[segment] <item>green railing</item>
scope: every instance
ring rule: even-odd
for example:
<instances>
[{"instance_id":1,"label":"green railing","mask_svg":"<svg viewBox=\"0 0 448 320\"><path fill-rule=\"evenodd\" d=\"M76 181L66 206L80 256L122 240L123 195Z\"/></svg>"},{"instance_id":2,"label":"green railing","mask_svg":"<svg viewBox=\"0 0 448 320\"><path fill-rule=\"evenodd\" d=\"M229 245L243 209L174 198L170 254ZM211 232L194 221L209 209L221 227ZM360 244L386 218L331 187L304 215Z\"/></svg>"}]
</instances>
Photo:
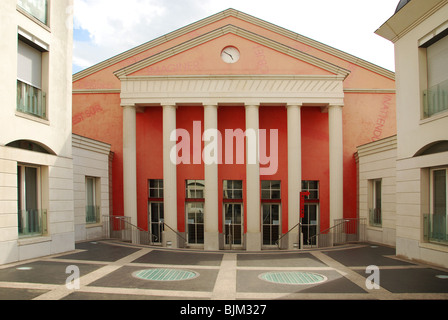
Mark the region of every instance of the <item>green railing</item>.
<instances>
[{"instance_id":1,"label":"green railing","mask_svg":"<svg viewBox=\"0 0 448 320\"><path fill-rule=\"evenodd\" d=\"M48 233L47 216L47 210L30 209L28 210L20 210L18 214L18 225L19 237L31 237L40 236L44 235Z\"/></svg>"},{"instance_id":2,"label":"green railing","mask_svg":"<svg viewBox=\"0 0 448 320\"><path fill-rule=\"evenodd\" d=\"M439 243L448 244L447 221L447 216L444 214L437 214L433 215L429 214L425 214L423 217L424 229L424 237L425 241Z\"/></svg>"},{"instance_id":3,"label":"green railing","mask_svg":"<svg viewBox=\"0 0 448 320\"><path fill-rule=\"evenodd\" d=\"M32 86L17 80L17 111L29 114L43 119L47 119L46 100L46 94L41 90Z\"/></svg>"},{"instance_id":4,"label":"green railing","mask_svg":"<svg viewBox=\"0 0 448 320\"><path fill-rule=\"evenodd\" d=\"M424 105L424 118L432 117L431 116L440 112L448 110L448 80L446 80L437 85L430 88L424 91L423 103Z\"/></svg>"},{"instance_id":5,"label":"green railing","mask_svg":"<svg viewBox=\"0 0 448 320\"><path fill-rule=\"evenodd\" d=\"M100 207L98 206L86 206L86 223L89 224L95 224L100 223L101 219L99 218L101 217L100 212Z\"/></svg>"},{"instance_id":6,"label":"green railing","mask_svg":"<svg viewBox=\"0 0 448 320\"><path fill-rule=\"evenodd\" d=\"M382 225L382 217L381 210L380 208L377 208L373 209L369 209L369 225L372 226L377 227L381 227Z\"/></svg>"}]
</instances>

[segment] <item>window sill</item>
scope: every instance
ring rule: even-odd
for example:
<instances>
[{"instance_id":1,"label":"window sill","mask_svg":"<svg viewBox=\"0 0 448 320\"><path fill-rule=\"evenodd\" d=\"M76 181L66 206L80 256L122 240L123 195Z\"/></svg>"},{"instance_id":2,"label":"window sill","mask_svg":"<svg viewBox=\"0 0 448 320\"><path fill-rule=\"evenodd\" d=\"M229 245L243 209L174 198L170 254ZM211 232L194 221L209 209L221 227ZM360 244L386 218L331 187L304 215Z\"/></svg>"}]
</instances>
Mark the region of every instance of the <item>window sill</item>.
<instances>
[{"instance_id":1,"label":"window sill","mask_svg":"<svg viewBox=\"0 0 448 320\"><path fill-rule=\"evenodd\" d=\"M18 5L17 6L17 11L19 12L34 22L47 31L51 33L51 31L50 27L32 15ZM48 20L48 17L47 18Z\"/></svg>"},{"instance_id":2,"label":"window sill","mask_svg":"<svg viewBox=\"0 0 448 320\"><path fill-rule=\"evenodd\" d=\"M367 229L368 229L376 231L383 231L383 227L381 226L367 225Z\"/></svg>"},{"instance_id":3,"label":"window sill","mask_svg":"<svg viewBox=\"0 0 448 320\"><path fill-rule=\"evenodd\" d=\"M420 125L421 125L434 121L438 120L442 118L448 117L448 110L446 110L441 112L424 119L421 119L420 121Z\"/></svg>"},{"instance_id":4,"label":"window sill","mask_svg":"<svg viewBox=\"0 0 448 320\"><path fill-rule=\"evenodd\" d=\"M29 114L24 113L16 110L15 113L15 115L22 118L40 123L45 125L50 126L50 122L51 121L47 120L33 116Z\"/></svg>"},{"instance_id":5,"label":"window sill","mask_svg":"<svg viewBox=\"0 0 448 320\"><path fill-rule=\"evenodd\" d=\"M101 222L99 223L86 223L86 228L96 228L101 227L104 225Z\"/></svg>"},{"instance_id":6,"label":"window sill","mask_svg":"<svg viewBox=\"0 0 448 320\"><path fill-rule=\"evenodd\" d=\"M420 242L420 247L422 248L439 251L443 252L448 253L448 245L446 244L440 244L429 242Z\"/></svg>"},{"instance_id":7,"label":"window sill","mask_svg":"<svg viewBox=\"0 0 448 320\"><path fill-rule=\"evenodd\" d=\"M24 238L19 238L18 243L19 246L23 246L41 243L45 242L49 242L53 239L51 237L47 236L36 236L38 237Z\"/></svg>"}]
</instances>

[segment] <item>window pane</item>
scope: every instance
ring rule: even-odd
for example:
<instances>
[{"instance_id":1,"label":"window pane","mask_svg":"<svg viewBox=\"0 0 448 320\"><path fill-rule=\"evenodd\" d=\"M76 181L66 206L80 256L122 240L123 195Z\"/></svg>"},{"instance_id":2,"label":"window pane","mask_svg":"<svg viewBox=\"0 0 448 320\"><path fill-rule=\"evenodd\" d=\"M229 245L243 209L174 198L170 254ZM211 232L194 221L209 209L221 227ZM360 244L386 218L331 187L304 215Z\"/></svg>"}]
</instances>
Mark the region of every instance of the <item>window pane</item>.
<instances>
[{"instance_id":1,"label":"window pane","mask_svg":"<svg viewBox=\"0 0 448 320\"><path fill-rule=\"evenodd\" d=\"M25 179L26 201L26 210L36 210L38 209L38 205L37 172L37 168L27 167L25 169Z\"/></svg>"},{"instance_id":2,"label":"window pane","mask_svg":"<svg viewBox=\"0 0 448 320\"><path fill-rule=\"evenodd\" d=\"M375 183L375 200L374 198L375 204L375 208L380 209L381 209L381 180L376 180Z\"/></svg>"},{"instance_id":3,"label":"window pane","mask_svg":"<svg viewBox=\"0 0 448 320\"><path fill-rule=\"evenodd\" d=\"M236 180L234 181L233 182L233 188L236 189L241 189L242 191L243 187L242 182L241 180Z\"/></svg>"},{"instance_id":4,"label":"window pane","mask_svg":"<svg viewBox=\"0 0 448 320\"><path fill-rule=\"evenodd\" d=\"M280 188L281 182L279 181L272 181L271 186L272 189L280 190Z\"/></svg>"},{"instance_id":5,"label":"window pane","mask_svg":"<svg viewBox=\"0 0 448 320\"><path fill-rule=\"evenodd\" d=\"M234 193L233 198L236 199L241 199L243 198L243 194L242 190L238 190L234 191Z\"/></svg>"},{"instance_id":6,"label":"window pane","mask_svg":"<svg viewBox=\"0 0 448 320\"><path fill-rule=\"evenodd\" d=\"M446 170L438 170L433 172L434 177L433 182L433 209L434 215L446 215L447 210L446 201L446 192L447 194L446 185Z\"/></svg>"},{"instance_id":7,"label":"window pane","mask_svg":"<svg viewBox=\"0 0 448 320\"><path fill-rule=\"evenodd\" d=\"M45 24L47 24L47 0L18 0L17 3L22 8L33 16L38 19Z\"/></svg>"},{"instance_id":8,"label":"window pane","mask_svg":"<svg viewBox=\"0 0 448 320\"><path fill-rule=\"evenodd\" d=\"M281 197L281 195L280 190L273 190L271 194L271 199L280 199Z\"/></svg>"},{"instance_id":9,"label":"window pane","mask_svg":"<svg viewBox=\"0 0 448 320\"><path fill-rule=\"evenodd\" d=\"M446 62L448 59L448 35L438 41L427 48L428 70L428 87L432 87L448 79L448 65Z\"/></svg>"},{"instance_id":10,"label":"window pane","mask_svg":"<svg viewBox=\"0 0 448 320\"><path fill-rule=\"evenodd\" d=\"M94 194L94 179L90 178L86 178L86 194L87 206L93 206L95 205Z\"/></svg>"},{"instance_id":11,"label":"window pane","mask_svg":"<svg viewBox=\"0 0 448 320\"><path fill-rule=\"evenodd\" d=\"M264 189L270 189L271 185L271 181L261 181L261 188Z\"/></svg>"}]
</instances>

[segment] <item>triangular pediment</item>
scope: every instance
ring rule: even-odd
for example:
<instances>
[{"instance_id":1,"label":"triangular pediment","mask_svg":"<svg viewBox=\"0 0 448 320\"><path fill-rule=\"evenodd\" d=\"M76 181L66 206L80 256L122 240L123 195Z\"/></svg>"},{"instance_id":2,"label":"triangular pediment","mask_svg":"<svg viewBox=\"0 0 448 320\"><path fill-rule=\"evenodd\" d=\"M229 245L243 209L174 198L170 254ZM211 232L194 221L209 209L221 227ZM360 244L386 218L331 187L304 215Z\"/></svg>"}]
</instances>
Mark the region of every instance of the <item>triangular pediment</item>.
<instances>
[{"instance_id":1,"label":"triangular pediment","mask_svg":"<svg viewBox=\"0 0 448 320\"><path fill-rule=\"evenodd\" d=\"M350 71L316 57L254 33L234 25L227 25L175 46L115 72L116 77L137 76L189 75L191 75L258 74L325 75L335 75L344 78L348 76ZM239 61L234 64L227 64L221 60L221 51L228 46L235 46L240 52L241 56Z\"/></svg>"}]
</instances>

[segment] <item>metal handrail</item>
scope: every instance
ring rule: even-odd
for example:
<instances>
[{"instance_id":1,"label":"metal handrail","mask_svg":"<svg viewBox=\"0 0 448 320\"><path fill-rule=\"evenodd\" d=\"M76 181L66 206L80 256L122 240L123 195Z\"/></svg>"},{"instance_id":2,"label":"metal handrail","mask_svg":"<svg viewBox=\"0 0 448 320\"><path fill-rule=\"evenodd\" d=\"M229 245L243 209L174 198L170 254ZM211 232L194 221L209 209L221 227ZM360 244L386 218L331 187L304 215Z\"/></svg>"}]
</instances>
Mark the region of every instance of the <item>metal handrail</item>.
<instances>
[{"instance_id":1,"label":"metal handrail","mask_svg":"<svg viewBox=\"0 0 448 320\"><path fill-rule=\"evenodd\" d=\"M121 220L122 221L126 224L136 229L141 232L146 233L150 236L154 238L153 239L157 240L157 236L153 235L152 233L141 228L135 225L128 221L127 221L125 216L108 216L110 217Z\"/></svg>"},{"instance_id":2,"label":"metal handrail","mask_svg":"<svg viewBox=\"0 0 448 320\"><path fill-rule=\"evenodd\" d=\"M343 224L350 221L351 220L345 219L344 220L337 224L323 231L318 233L318 234L312 236L307 239L307 242L310 243L310 239L311 240L323 234L328 234L329 231L337 227L338 227Z\"/></svg>"},{"instance_id":3,"label":"metal handrail","mask_svg":"<svg viewBox=\"0 0 448 320\"><path fill-rule=\"evenodd\" d=\"M186 244L188 242L186 238L185 238L177 231L172 228L167 224L164 222L163 221L163 225L167 227L176 234L177 234L178 237L185 241Z\"/></svg>"},{"instance_id":4,"label":"metal handrail","mask_svg":"<svg viewBox=\"0 0 448 320\"><path fill-rule=\"evenodd\" d=\"M293 227L287 232L280 237L279 238L275 243L276 243L279 249L280 249L280 241L287 235L291 232L297 227L302 225L302 223L300 222Z\"/></svg>"},{"instance_id":5,"label":"metal handrail","mask_svg":"<svg viewBox=\"0 0 448 320\"><path fill-rule=\"evenodd\" d=\"M157 241L157 237L150 232L143 229L137 226L126 220L126 217L122 216L109 216L117 219L118 219L122 221L128 225L138 230L139 231L146 233L151 236L156 238ZM187 243L187 239L183 237L180 233L176 231L167 224L165 222L161 222L161 224L162 224L175 233L176 235Z\"/></svg>"}]
</instances>

